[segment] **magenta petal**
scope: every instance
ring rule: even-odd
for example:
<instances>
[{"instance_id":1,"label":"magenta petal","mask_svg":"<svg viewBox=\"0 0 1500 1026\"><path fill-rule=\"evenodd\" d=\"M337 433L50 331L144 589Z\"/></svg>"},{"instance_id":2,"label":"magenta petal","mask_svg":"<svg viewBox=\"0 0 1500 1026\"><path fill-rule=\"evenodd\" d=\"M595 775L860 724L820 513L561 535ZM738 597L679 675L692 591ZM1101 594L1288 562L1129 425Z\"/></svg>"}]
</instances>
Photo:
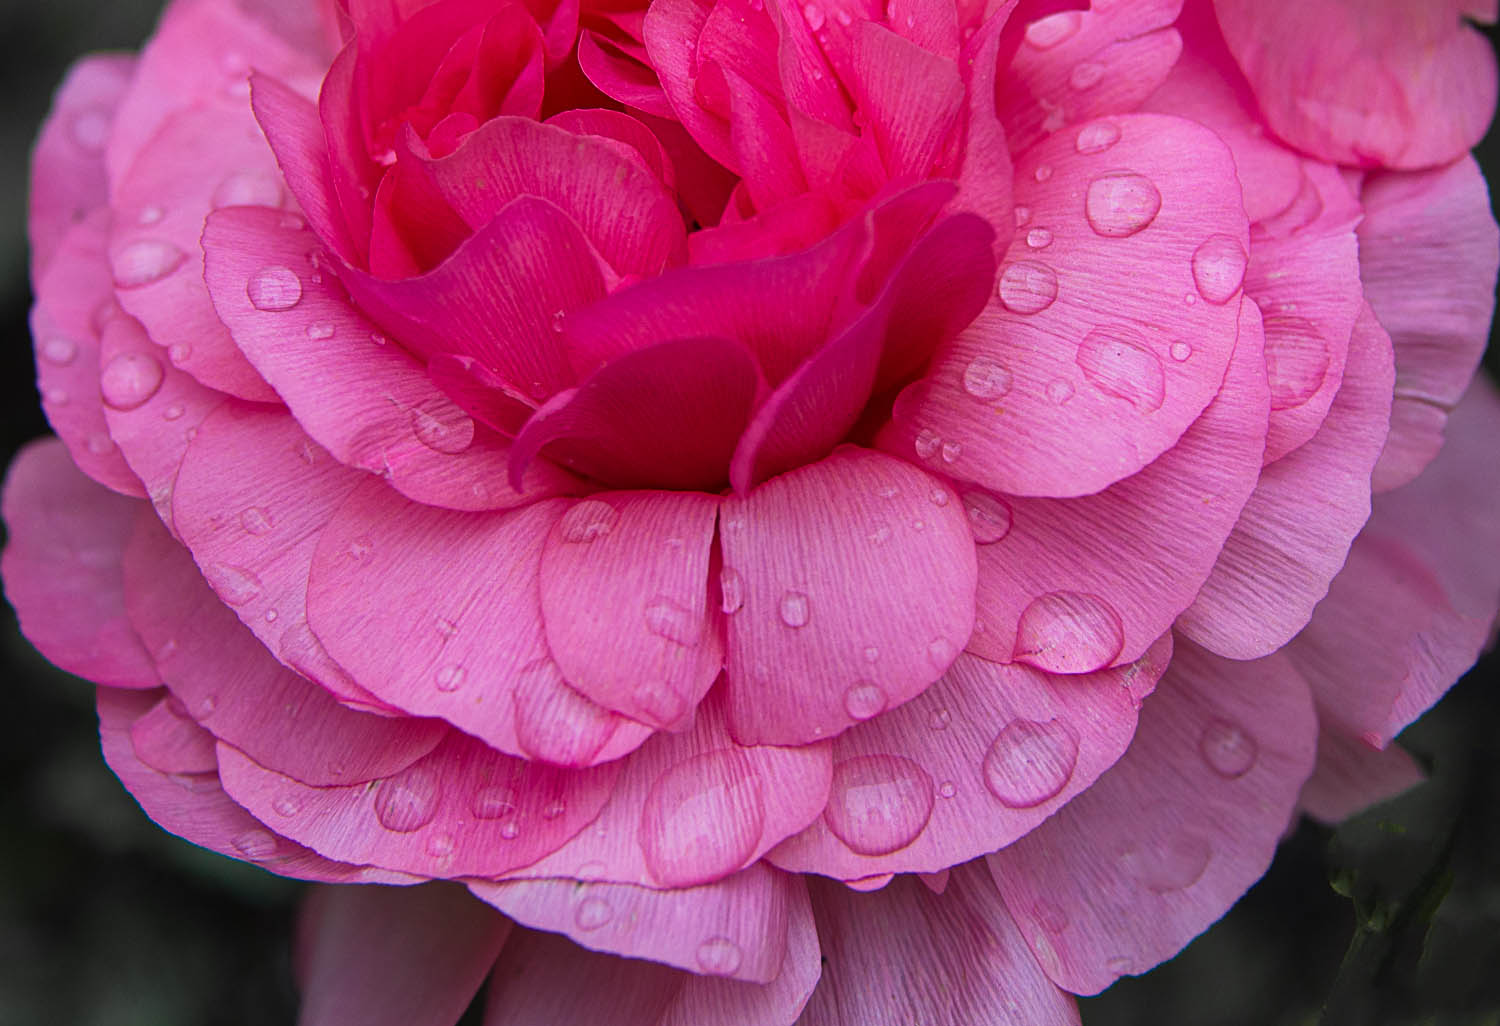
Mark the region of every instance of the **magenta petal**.
<instances>
[{"instance_id":1,"label":"magenta petal","mask_svg":"<svg viewBox=\"0 0 1500 1026\"><path fill-rule=\"evenodd\" d=\"M160 683L155 667L126 616L122 563L124 549L141 503L106 490L79 472L60 443L49 439L30 444L17 455L5 476L3 514L9 538L3 554L3 574L6 596L16 611L23 633L52 663L79 676L118 687L151 688Z\"/></svg>"},{"instance_id":2,"label":"magenta petal","mask_svg":"<svg viewBox=\"0 0 1500 1026\"><path fill-rule=\"evenodd\" d=\"M1094 495L1065 500L998 497L979 490L961 495L976 538L979 568L976 629L968 650L995 661L1019 660L1051 672L1076 672L1136 659L1193 602L1258 481L1269 400L1265 379L1259 314L1253 304L1242 305L1240 335L1222 390L1173 448L1138 473Z\"/></svg>"},{"instance_id":3,"label":"magenta petal","mask_svg":"<svg viewBox=\"0 0 1500 1026\"><path fill-rule=\"evenodd\" d=\"M1129 751L1109 773L1038 829L987 858L996 884L1042 967L1055 982L1074 993L1095 994L1124 974L1144 972L1172 955L1215 920L1265 871L1313 764L1317 723L1304 680L1281 655L1250 664L1223 660L1179 640L1170 668L1142 713L1140 727Z\"/></svg>"},{"instance_id":4,"label":"magenta petal","mask_svg":"<svg viewBox=\"0 0 1500 1026\"><path fill-rule=\"evenodd\" d=\"M353 491L321 532L308 586L308 621L324 647L361 685L393 705L417 715L438 716L505 752L571 766L615 759L637 747L651 731L601 708L568 686L551 660L543 628L539 587L542 545L563 509L560 502L544 502L507 514L467 514L427 508L405 500L374 480Z\"/></svg>"},{"instance_id":5,"label":"magenta petal","mask_svg":"<svg viewBox=\"0 0 1500 1026\"><path fill-rule=\"evenodd\" d=\"M165 774L190 774L217 773L217 764L214 736L195 722L176 698L168 694L129 727L130 744L137 758L148 767Z\"/></svg>"},{"instance_id":6,"label":"magenta petal","mask_svg":"<svg viewBox=\"0 0 1500 1026\"><path fill-rule=\"evenodd\" d=\"M1279 649L1303 628L1344 562L1348 547L1369 516L1369 479L1386 439L1393 377L1389 339L1366 307L1355 327L1342 385L1314 439L1266 468L1196 599L1177 621L1179 630L1197 643L1229 658L1256 658Z\"/></svg>"},{"instance_id":7,"label":"magenta petal","mask_svg":"<svg viewBox=\"0 0 1500 1026\"><path fill-rule=\"evenodd\" d=\"M741 743L801 744L837 733L860 719L909 700L942 675L967 641L973 627L976 568L973 541L962 508L947 487L915 467L880 453L847 447L818 462L770 480L747 495L724 499L721 523L723 609L729 614L727 680L732 732ZM857 713L872 702L877 707L862 716Z\"/></svg>"},{"instance_id":8,"label":"magenta petal","mask_svg":"<svg viewBox=\"0 0 1500 1026\"><path fill-rule=\"evenodd\" d=\"M315 788L268 769L221 741L217 752L224 789L251 813L285 835L337 861L374 865L433 878L496 875L528 865L561 846L593 820L610 795L620 770L618 763L579 771L562 770L502 755L467 735L452 732L428 755L378 783Z\"/></svg>"},{"instance_id":9,"label":"magenta petal","mask_svg":"<svg viewBox=\"0 0 1500 1026\"><path fill-rule=\"evenodd\" d=\"M931 52L875 22L865 20L855 29L849 90L857 109L867 118L870 131L889 177L898 180L929 175L943 156L964 105L964 88L956 61Z\"/></svg>"},{"instance_id":10,"label":"magenta petal","mask_svg":"<svg viewBox=\"0 0 1500 1026\"><path fill-rule=\"evenodd\" d=\"M1426 776L1414 759L1396 743L1382 749L1335 729L1325 729L1319 734L1316 766L1312 775L1304 784L1299 799L1299 807L1309 815L1326 823L1336 824L1375 804L1385 801L1422 782Z\"/></svg>"},{"instance_id":11,"label":"magenta petal","mask_svg":"<svg viewBox=\"0 0 1500 1026\"><path fill-rule=\"evenodd\" d=\"M944 678L906 705L849 730L835 740L832 793L819 821L773 850L770 861L783 868L853 880L890 872L931 872L969 860L1017 840L1086 789L1121 757L1132 737L1142 696L1149 695L1171 656L1170 638L1165 636L1136 664L1088 675L1053 677L1020 665L1003 666L964 654Z\"/></svg>"},{"instance_id":12,"label":"magenta petal","mask_svg":"<svg viewBox=\"0 0 1500 1026\"><path fill-rule=\"evenodd\" d=\"M824 974L798 1026L901 1026L913 1022L985 1024L989 1026L1075 1026L1080 1021L1075 1001L1044 974L981 864L955 868L948 892L939 898L908 877L874 894L860 895L838 884L820 881L813 885L813 905L824 953ZM913 981L907 986L893 983L893 976Z\"/></svg>"},{"instance_id":13,"label":"magenta petal","mask_svg":"<svg viewBox=\"0 0 1500 1026\"><path fill-rule=\"evenodd\" d=\"M511 923L456 885L432 883L414 887L326 887L311 892L299 933L302 943L300 1026L452 1026L481 986L511 930Z\"/></svg>"},{"instance_id":14,"label":"magenta petal","mask_svg":"<svg viewBox=\"0 0 1500 1026\"><path fill-rule=\"evenodd\" d=\"M578 36L577 53L580 67L589 80L603 93L628 107L663 118L673 118L673 111L651 69L625 54L608 40L586 29Z\"/></svg>"},{"instance_id":15,"label":"magenta petal","mask_svg":"<svg viewBox=\"0 0 1500 1026\"><path fill-rule=\"evenodd\" d=\"M668 964L684 970L765 984L776 980L786 958L790 919L804 917L804 930L813 929L804 880L757 863L729 877L700 887L660 890L631 885L565 879L470 883L471 892L527 927L566 934L575 942L589 949Z\"/></svg>"},{"instance_id":16,"label":"magenta petal","mask_svg":"<svg viewBox=\"0 0 1500 1026\"><path fill-rule=\"evenodd\" d=\"M937 355L927 378L906 389L897 405L894 443L948 473L1009 494L1065 497L1092 493L1142 468L1175 443L1219 390L1237 335L1239 289L1249 243L1231 156L1207 130L1184 120L1156 115L1124 115L1051 138L1021 156L1017 166L1015 203L1027 216L1001 267L997 295L980 317Z\"/></svg>"}]
</instances>

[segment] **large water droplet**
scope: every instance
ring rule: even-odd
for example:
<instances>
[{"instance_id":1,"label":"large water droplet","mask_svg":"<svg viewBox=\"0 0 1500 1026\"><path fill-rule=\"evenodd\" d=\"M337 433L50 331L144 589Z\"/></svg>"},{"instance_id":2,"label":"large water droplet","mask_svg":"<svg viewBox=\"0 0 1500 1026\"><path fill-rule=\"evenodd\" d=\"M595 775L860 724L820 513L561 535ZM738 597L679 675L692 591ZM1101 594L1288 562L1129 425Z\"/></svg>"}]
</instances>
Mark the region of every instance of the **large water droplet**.
<instances>
[{"instance_id":1,"label":"large water droplet","mask_svg":"<svg viewBox=\"0 0 1500 1026\"><path fill-rule=\"evenodd\" d=\"M274 526L274 522L268 511L258 506L251 506L242 511L239 518L242 528L248 533L254 535L263 535L269 532Z\"/></svg>"},{"instance_id":2,"label":"large water droplet","mask_svg":"<svg viewBox=\"0 0 1500 1026\"><path fill-rule=\"evenodd\" d=\"M421 444L436 452L447 455L455 455L466 451L473 441L475 428L472 420L457 407L447 402L436 402L413 407L410 416L413 432Z\"/></svg>"},{"instance_id":3,"label":"large water droplet","mask_svg":"<svg viewBox=\"0 0 1500 1026\"><path fill-rule=\"evenodd\" d=\"M564 541L571 543L590 543L608 535L619 520L619 512L606 501L595 499L585 499L572 506L561 519L560 532Z\"/></svg>"},{"instance_id":4,"label":"large water droplet","mask_svg":"<svg viewBox=\"0 0 1500 1026\"><path fill-rule=\"evenodd\" d=\"M872 681L860 681L850 687L845 693L843 702L845 710L852 719L860 721L868 720L884 711L889 701L884 691Z\"/></svg>"},{"instance_id":5,"label":"large water droplet","mask_svg":"<svg viewBox=\"0 0 1500 1026\"><path fill-rule=\"evenodd\" d=\"M1197 882L1205 871L1212 855L1211 847L1202 838L1191 833L1178 833L1141 848L1130 847L1120 854L1120 861L1127 874L1153 893L1163 894L1183 890Z\"/></svg>"},{"instance_id":6,"label":"large water droplet","mask_svg":"<svg viewBox=\"0 0 1500 1026\"><path fill-rule=\"evenodd\" d=\"M665 595L658 595L647 602L644 608L645 624L651 633L680 645L689 646L697 645L701 638L702 630L702 619L680 601Z\"/></svg>"},{"instance_id":7,"label":"large water droplet","mask_svg":"<svg viewBox=\"0 0 1500 1026\"><path fill-rule=\"evenodd\" d=\"M509 818L517 813L517 794L513 788L498 785L484 787L475 792L470 805L472 813L477 819L490 821Z\"/></svg>"},{"instance_id":8,"label":"large water droplet","mask_svg":"<svg viewBox=\"0 0 1500 1026\"><path fill-rule=\"evenodd\" d=\"M741 949L734 941L722 936L716 936L706 940L699 945L696 952L696 961L705 974L716 976L732 976L740 967L743 957Z\"/></svg>"},{"instance_id":9,"label":"large water droplet","mask_svg":"<svg viewBox=\"0 0 1500 1026\"><path fill-rule=\"evenodd\" d=\"M1002 499L985 492L972 491L963 495L963 502L971 531L976 543L983 545L998 542L1008 534L1012 525L1012 510Z\"/></svg>"},{"instance_id":10,"label":"large water droplet","mask_svg":"<svg viewBox=\"0 0 1500 1026\"><path fill-rule=\"evenodd\" d=\"M383 781L376 792L374 806L377 818L385 828L394 832L405 833L417 830L429 823L436 813L440 796L440 787L437 777L427 768L419 765L411 767Z\"/></svg>"},{"instance_id":11,"label":"large water droplet","mask_svg":"<svg viewBox=\"0 0 1500 1026\"><path fill-rule=\"evenodd\" d=\"M926 771L912 760L893 755L868 755L847 760L835 765L829 801L823 816L830 830L854 852L864 855L885 855L900 849L914 842L929 821L934 803L933 781Z\"/></svg>"},{"instance_id":12,"label":"large water droplet","mask_svg":"<svg viewBox=\"0 0 1500 1026\"><path fill-rule=\"evenodd\" d=\"M1085 215L1092 229L1101 236L1112 238L1123 238L1137 233L1152 223L1160 209L1161 197L1155 185L1146 177L1130 171L1115 171L1097 178L1089 185L1085 198Z\"/></svg>"},{"instance_id":13,"label":"large water droplet","mask_svg":"<svg viewBox=\"0 0 1500 1026\"><path fill-rule=\"evenodd\" d=\"M1090 122L1080 129L1076 137L1075 145L1078 152L1085 155L1095 155L1106 151L1118 142L1121 137L1121 130L1116 123L1106 120Z\"/></svg>"},{"instance_id":14,"label":"large water droplet","mask_svg":"<svg viewBox=\"0 0 1500 1026\"><path fill-rule=\"evenodd\" d=\"M810 614L810 608L808 596L802 592L794 591L788 591L782 595L779 605L779 614L783 623L789 627L800 628L808 622Z\"/></svg>"},{"instance_id":15,"label":"large water droplet","mask_svg":"<svg viewBox=\"0 0 1500 1026\"><path fill-rule=\"evenodd\" d=\"M1090 89L1097 85L1102 79L1106 70L1104 65L1094 62L1081 62L1073 67L1069 75L1069 84L1076 90L1082 91Z\"/></svg>"},{"instance_id":16,"label":"large water droplet","mask_svg":"<svg viewBox=\"0 0 1500 1026\"><path fill-rule=\"evenodd\" d=\"M1144 413L1161 408L1165 395L1165 377L1160 361L1141 339L1120 329L1096 329L1087 335L1077 350L1076 360L1085 377L1096 388L1108 395L1123 399Z\"/></svg>"},{"instance_id":17,"label":"large water droplet","mask_svg":"<svg viewBox=\"0 0 1500 1026\"><path fill-rule=\"evenodd\" d=\"M1067 11L1041 18L1027 26L1024 38L1026 43L1037 49L1045 50L1053 48L1075 35L1082 25L1082 14L1077 11Z\"/></svg>"},{"instance_id":18,"label":"large water droplet","mask_svg":"<svg viewBox=\"0 0 1500 1026\"><path fill-rule=\"evenodd\" d=\"M282 204L284 197L284 189L278 177L268 172L255 170L247 170L231 174L220 183L213 194L212 203L215 208L234 206L258 206L276 208Z\"/></svg>"},{"instance_id":19,"label":"large water droplet","mask_svg":"<svg viewBox=\"0 0 1500 1026\"><path fill-rule=\"evenodd\" d=\"M114 254L112 261L112 275L115 285L122 289L139 288L160 280L177 269L185 259L185 254L175 245L167 241L155 239L143 239L129 244Z\"/></svg>"},{"instance_id":20,"label":"large water droplet","mask_svg":"<svg viewBox=\"0 0 1500 1026\"><path fill-rule=\"evenodd\" d=\"M743 607L745 595L745 584L743 576L739 571L731 567L724 567L721 571L720 577L721 593L721 610L726 614L733 614L737 612Z\"/></svg>"},{"instance_id":21,"label":"large water droplet","mask_svg":"<svg viewBox=\"0 0 1500 1026\"><path fill-rule=\"evenodd\" d=\"M608 924L614 918L614 910L607 900L597 897L589 897L580 902L575 910L574 919L579 929L586 931L597 930Z\"/></svg>"},{"instance_id":22,"label":"large water droplet","mask_svg":"<svg viewBox=\"0 0 1500 1026\"><path fill-rule=\"evenodd\" d=\"M1245 252L1238 240L1226 235L1219 234L1211 237L1196 249L1191 259L1192 273L1197 290L1208 302L1219 305L1225 304L1239 292L1246 272L1247 260Z\"/></svg>"},{"instance_id":23,"label":"large water droplet","mask_svg":"<svg viewBox=\"0 0 1500 1026\"><path fill-rule=\"evenodd\" d=\"M689 758L668 770L653 785L644 804L639 839L648 870L657 882L673 888L691 886L720 878L742 867L754 856L762 837L765 815L760 779L749 759L739 750L724 749Z\"/></svg>"},{"instance_id":24,"label":"large water droplet","mask_svg":"<svg viewBox=\"0 0 1500 1026\"><path fill-rule=\"evenodd\" d=\"M238 606L249 602L260 595L263 584L254 573L244 568L224 563L214 563L205 568L204 575L205 579L224 602L232 606Z\"/></svg>"},{"instance_id":25,"label":"large water droplet","mask_svg":"<svg viewBox=\"0 0 1500 1026\"><path fill-rule=\"evenodd\" d=\"M232 843L235 849L248 860L259 861L273 857L277 852L279 843L275 835L263 829L252 829L234 837Z\"/></svg>"},{"instance_id":26,"label":"large water droplet","mask_svg":"<svg viewBox=\"0 0 1500 1026\"><path fill-rule=\"evenodd\" d=\"M44 359L53 364L60 366L65 366L71 363L76 358L78 351L78 344L70 339L63 337L51 337L42 342L39 348L40 353Z\"/></svg>"},{"instance_id":27,"label":"large water droplet","mask_svg":"<svg viewBox=\"0 0 1500 1026\"><path fill-rule=\"evenodd\" d=\"M1299 316L1275 313L1264 316L1265 343L1264 354L1273 410L1286 409L1303 404L1316 393L1328 374L1330 366L1329 352L1323 335L1313 323Z\"/></svg>"},{"instance_id":28,"label":"large water droplet","mask_svg":"<svg viewBox=\"0 0 1500 1026\"><path fill-rule=\"evenodd\" d=\"M1034 314L1046 309L1055 301L1058 293L1058 277L1050 267L1036 261L1018 261L1010 264L1001 272L997 286L997 293L1002 303L1013 312L1026 315Z\"/></svg>"},{"instance_id":29,"label":"large water droplet","mask_svg":"<svg viewBox=\"0 0 1500 1026\"><path fill-rule=\"evenodd\" d=\"M140 407L155 395L163 383L164 371L159 360L148 352L116 354L103 368L100 379L100 389L104 402L115 410L128 411Z\"/></svg>"},{"instance_id":30,"label":"large water droplet","mask_svg":"<svg viewBox=\"0 0 1500 1026\"><path fill-rule=\"evenodd\" d=\"M261 269L250 278L246 287L247 296L254 307L262 311L277 312L288 310L296 306L302 297L302 287L300 279L291 269L279 264Z\"/></svg>"},{"instance_id":31,"label":"large water droplet","mask_svg":"<svg viewBox=\"0 0 1500 1026\"><path fill-rule=\"evenodd\" d=\"M1072 674L1091 672L1107 665L1118 655L1123 645L1123 628L1118 614L1104 599L1087 593L1056 591L1042 596L1031 602L1023 612L1018 624L1014 658L1051 672Z\"/></svg>"},{"instance_id":32,"label":"large water droplet","mask_svg":"<svg viewBox=\"0 0 1500 1026\"><path fill-rule=\"evenodd\" d=\"M1010 808L1031 808L1052 798L1062 791L1074 772L1078 753L1078 738L1070 726L1057 719L1042 722L1018 717L998 733L986 752L982 767L986 786L997 799Z\"/></svg>"},{"instance_id":33,"label":"large water droplet","mask_svg":"<svg viewBox=\"0 0 1500 1026\"><path fill-rule=\"evenodd\" d=\"M1227 779L1234 779L1244 775L1253 767L1258 757L1258 746L1254 738L1238 725L1223 719L1213 719L1206 724L1200 737L1199 751L1207 765L1217 774Z\"/></svg>"}]
</instances>

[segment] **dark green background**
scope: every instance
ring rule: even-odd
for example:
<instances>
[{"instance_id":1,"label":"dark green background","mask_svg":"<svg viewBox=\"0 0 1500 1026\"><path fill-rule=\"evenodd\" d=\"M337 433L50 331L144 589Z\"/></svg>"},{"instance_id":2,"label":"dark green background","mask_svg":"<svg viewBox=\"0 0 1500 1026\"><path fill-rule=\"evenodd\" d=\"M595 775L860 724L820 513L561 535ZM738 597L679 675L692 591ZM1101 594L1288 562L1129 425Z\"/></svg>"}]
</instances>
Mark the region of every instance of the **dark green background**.
<instances>
[{"instance_id":1,"label":"dark green background","mask_svg":"<svg viewBox=\"0 0 1500 1026\"><path fill-rule=\"evenodd\" d=\"M1171 962L1144 978L1126 981L1083 1005L1086 1026L1292 1026L1320 1021L1341 1026L1444 1024L1500 1025L1500 710L1492 656L1402 739L1431 769L1431 779L1412 793L1335 831L1305 824L1283 846L1270 873L1226 918ZM90 687L49 667L20 639L7 606L0 629L5 675L0 743L0 1026L244 1026L291 1023L295 1015L288 946L298 885L189 846L153 827L109 773L98 752ZM29 305L24 228L26 160L32 136L68 63L86 50L138 47L150 30L159 4L143 0L4 0L0 7L0 333L0 380L6 389L0 462L46 429L35 394L26 316ZM1500 141L1493 133L1480 152L1492 182L1500 166Z\"/></svg>"}]
</instances>

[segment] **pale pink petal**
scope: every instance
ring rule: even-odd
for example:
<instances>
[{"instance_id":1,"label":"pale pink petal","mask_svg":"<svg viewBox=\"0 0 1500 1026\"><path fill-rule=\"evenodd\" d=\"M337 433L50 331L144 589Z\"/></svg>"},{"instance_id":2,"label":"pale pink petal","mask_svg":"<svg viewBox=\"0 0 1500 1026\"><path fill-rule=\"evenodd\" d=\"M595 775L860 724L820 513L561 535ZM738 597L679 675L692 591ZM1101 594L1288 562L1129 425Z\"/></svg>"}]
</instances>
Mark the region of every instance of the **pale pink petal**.
<instances>
[{"instance_id":1,"label":"pale pink petal","mask_svg":"<svg viewBox=\"0 0 1500 1026\"><path fill-rule=\"evenodd\" d=\"M874 894L857 894L835 883L819 882L813 886L813 900L825 962L823 977L797 1026L904 1026L913 1022L985 1024L989 1026L1075 1026L1080 1021L1075 1001L1047 978L1023 940L1017 925L981 865L967 865L954 870L947 893L937 897L908 877Z\"/></svg>"},{"instance_id":2,"label":"pale pink petal","mask_svg":"<svg viewBox=\"0 0 1500 1026\"><path fill-rule=\"evenodd\" d=\"M1299 807L1307 814L1326 823L1336 824L1369 807L1394 797L1423 781L1425 775L1414 759L1396 743L1382 749L1338 730L1325 729L1319 734L1316 766L1312 776L1304 783L1299 799Z\"/></svg>"},{"instance_id":3,"label":"pale pink petal","mask_svg":"<svg viewBox=\"0 0 1500 1026\"><path fill-rule=\"evenodd\" d=\"M1269 396L1265 381L1259 313L1253 304L1242 304L1240 335L1221 392L1174 446L1140 472L1094 495L1067 500L1002 498L980 490L959 493L976 539L979 565L976 630L967 647L980 656L1002 662L1018 660L1052 672L1072 673L1135 660L1193 602L1259 479Z\"/></svg>"},{"instance_id":4,"label":"pale pink petal","mask_svg":"<svg viewBox=\"0 0 1500 1026\"><path fill-rule=\"evenodd\" d=\"M299 982L302 995L299 1026L453 1026L479 989L511 931L511 923L455 884L432 883L414 887L353 887L321 888L313 893L301 929L304 946Z\"/></svg>"},{"instance_id":5,"label":"pale pink petal","mask_svg":"<svg viewBox=\"0 0 1500 1026\"><path fill-rule=\"evenodd\" d=\"M1305 681L1281 655L1252 663L1225 661L1179 639L1172 662L1155 695L1144 704L1139 731L1129 751L1110 772L1034 832L987 858L994 880L1042 967L1056 983L1074 993L1095 994L1124 974L1144 972L1172 955L1219 917L1266 869L1313 765L1317 723Z\"/></svg>"},{"instance_id":6,"label":"pale pink petal","mask_svg":"<svg viewBox=\"0 0 1500 1026\"><path fill-rule=\"evenodd\" d=\"M61 443L49 438L31 444L18 453L6 474L2 510L8 536L3 558L5 595L16 611L23 635L56 666L89 679L118 687L150 688L161 682L151 660L126 615L122 566L123 552L141 503L106 490L78 471Z\"/></svg>"},{"instance_id":7,"label":"pale pink petal","mask_svg":"<svg viewBox=\"0 0 1500 1026\"><path fill-rule=\"evenodd\" d=\"M789 928L794 917L806 920L799 928L811 931L812 921L804 880L757 863L727 878L699 887L659 890L632 885L565 879L470 883L470 891L525 926L565 934L580 946L633 958L643 958L695 972L766 984L776 979L786 958Z\"/></svg>"},{"instance_id":8,"label":"pale pink petal","mask_svg":"<svg viewBox=\"0 0 1500 1026\"><path fill-rule=\"evenodd\" d=\"M217 773L217 765L214 736L195 722L175 695L167 695L131 724L129 730L130 744L137 758L148 767L166 774L188 774Z\"/></svg>"},{"instance_id":9,"label":"pale pink petal","mask_svg":"<svg viewBox=\"0 0 1500 1026\"><path fill-rule=\"evenodd\" d=\"M1335 163L1414 169L1453 161L1477 143L1489 124L1496 104L1496 66L1492 46L1468 20L1494 21L1494 10L1476 10L1472 0L1435 0L1417 4L1402 0L1340 0L1286 8L1245 0L1213 0L1226 41L1249 80L1266 119L1278 135L1300 149Z\"/></svg>"},{"instance_id":10,"label":"pale pink petal","mask_svg":"<svg viewBox=\"0 0 1500 1026\"><path fill-rule=\"evenodd\" d=\"M904 391L895 409L897 429L886 442L949 474L1010 494L1066 497L1092 493L1139 470L1175 443L1217 392L1233 351L1248 232L1230 154L1207 130L1181 119L1152 115L1128 115L1090 124L1045 141L1021 156L1017 168L1015 201L1026 217L1001 267L996 297L978 319L938 354L927 377Z\"/></svg>"},{"instance_id":11,"label":"pale pink petal","mask_svg":"<svg viewBox=\"0 0 1500 1026\"><path fill-rule=\"evenodd\" d=\"M877 711L907 702L943 674L965 644L973 628L976 567L973 542L963 509L947 486L914 467L880 453L847 447L816 463L774 478L747 495L726 498L721 516L722 608L728 613L727 682L732 732L741 743L803 743L835 734L862 718L850 711L868 704L852 696L880 694Z\"/></svg>"},{"instance_id":12,"label":"pale pink petal","mask_svg":"<svg viewBox=\"0 0 1500 1026\"><path fill-rule=\"evenodd\" d=\"M996 664L964 654L944 678L909 704L848 731L835 740L832 792L821 819L771 852L771 861L784 868L853 880L890 872L932 872L969 860L1017 840L1082 792L1121 757L1135 731L1137 708L1165 669L1172 649L1167 636L1138 663L1085 676L1053 677L1024 666Z\"/></svg>"},{"instance_id":13,"label":"pale pink petal","mask_svg":"<svg viewBox=\"0 0 1500 1026\"><path fill-rule=\"evenodd\" d=\"M284 835L338 861L374 865L433 878L493 876L528 865L564 844L593 820L609 796L620 771L618 763L578 771L562 770L500 754L467 735L452 732L428 755L382 782L315 788L268 769L221 741L218 747L220 774L226 791L246 809Z\"/></svg>"},{"instance_id":14,"label":"pale pink petal","mask_svg":"<svg viewBox=\"0 0 1500 1026\"><path fill-rule=\"evenodd\" d=\"M1282 647L1306 624L1344 562L1349 546L1369 516L1369 478L1384 445L1389 419L1393 375L1389 339L1366 307L1354 329L1342 385L1314 439L1267 467L1197 598L1178 620L1179 631L1196 642L1230 658L1254 659Z\"/></svg>"},{"instance_id":15,"label":"pale pink petal","mask_svg":"<svg viewBox=\"0 0 1500 1026\"><path fill-rule=\"evenodd\" d=\"M1500 260L1500 234L1491 215L1486 185L1472 157L1445 168L1413 174L1379 174L1368 177L1360 196L1366 217L1359 227L1360 273L1368 302L1392 338L1396 360L1396 408L1390 441L1376 473L1376 490L1385 490L1414 478L1436 452L1433 435L1440 437L1444 415L1461 397L1485 347L1495 303L1494 285Z\"/></svg>"},{"instance_id":16,"label":"pale pink petal","mask_svg":"<svg viewBox=\"0 0 1500 1026\"><path fill-rule=\"evenodd\" d=\"M433 750L448 728L439 721L375 716L343 708L329 692L279 664L212 593L189 555L148 512L142 510L124 560L130 617L173 695L181 701L187 714L216 737L233 744L269 768L312 785L353 784L396 773ZM222 584L234 569L212 564L207 572ZM245 586L244 576L236 576L235 584ZM228 599L240 594L229 589Z\"/></svg>"},{"instance_id":17,"label":"pale pink petal","mask_svg":"<svg viewBox=\"0 0 1500 1026\"><path fill-rule=\"evenodd\" d=\"M72 227L108 201L103 155L113 124L116 107L135 70L135 57L111 54L84 57L72 66L57 91L31 155L27 231L31 251L32 281L39 282Z\"/></svg>"}]
</instances>

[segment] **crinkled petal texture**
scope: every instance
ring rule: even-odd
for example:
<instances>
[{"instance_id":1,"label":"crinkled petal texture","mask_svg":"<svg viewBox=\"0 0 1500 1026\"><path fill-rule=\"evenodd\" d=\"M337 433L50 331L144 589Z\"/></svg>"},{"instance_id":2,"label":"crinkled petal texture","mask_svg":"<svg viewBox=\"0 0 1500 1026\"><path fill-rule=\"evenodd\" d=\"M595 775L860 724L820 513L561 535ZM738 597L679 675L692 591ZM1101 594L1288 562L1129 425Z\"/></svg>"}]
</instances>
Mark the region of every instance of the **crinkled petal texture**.
<instances>
[{"instance_id":1,"label":"crinkled petal texture","mask_svg":"<svg viewBox=\"0 0 1500 1026\"><path fill-rule=\"evenodd\" d=\"M476 998L488 1026L581 1026L607 1016L628 1026L869 1026L1078 1023L1074 1000L1170 957L1252 885L1297 811L1334 820L1420 779L1392 738L1474 661L1500 606L1498 398L1472 379L1489 325L1500 242L1469 146L1494 107L1494 62L1462 18L1493 19L1493 3L1321 0L1283 9L1231 0L994 3L729 0L434 2L176 0L140 58L87 58L65 81L36 149L30 227L38 388L58 437L23 449L4 483L5 588L27 636L55 664L95 682L104 758L151 819L193 843L287 876L328 884L308 900L296 955L305 1024L450 1026Z\"/></svg>"}]
</instances>

